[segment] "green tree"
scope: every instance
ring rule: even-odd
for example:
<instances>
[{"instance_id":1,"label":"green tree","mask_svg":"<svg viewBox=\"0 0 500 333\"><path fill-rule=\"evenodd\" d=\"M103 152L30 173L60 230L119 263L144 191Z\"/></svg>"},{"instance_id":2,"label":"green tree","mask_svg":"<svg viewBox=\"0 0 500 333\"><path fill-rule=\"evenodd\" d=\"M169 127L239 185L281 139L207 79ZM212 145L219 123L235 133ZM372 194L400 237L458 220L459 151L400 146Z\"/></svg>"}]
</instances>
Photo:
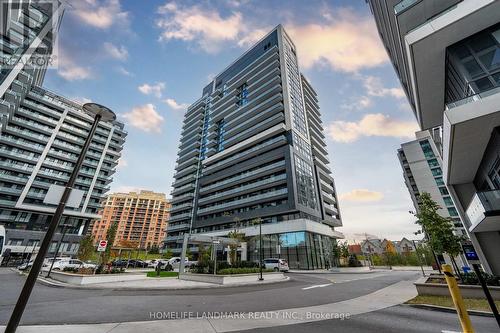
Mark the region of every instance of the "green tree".
<instances>
[{"instance_id":1,"label":"green tree","mask_svg":"<svg viewBox=\"0 0 500 333\"><path fill-rule=\"evenodd\" d=\"M164 251L162 257L165 259L171 259L173 256L173 251L170 249L166 249L168 250Z\"/></svg>"},{"instance_id":2,"label":"green tree","mask_svg":"<svg viewBox=\"0 0 500 333\"><path fill-rule=\"evenodd\" d=\"M455 267L457 274L459 274L458 267L454 258L461 253L461 242L464 238L453 233L453 224L451 218L445 218L438 214L438 210L442 208L434 201L432 199L429 193L424 192L420 196L419 212L415 216L419 219L415 222L420 225L428 237L428 244L434 251L441 254L445 253L449 255Z\"/></svg>"},{"instance_id":3,"label":"green tree","mask_svg":"<svg viewBox=\"0 0 500 333\"><path fill-rule=\"evenodd\" d=\"M235 265L237 262L237 250L240 242L244 241L245 237L245 234L239 231L240 227L241 227L241 223L239 218L236 218L232 221L236 222L234 224L234 230L228 233L228 237L238 242L237 244L231 244L229 245L230 253L230 257L231 265Z\"/></svg>"},{"instance_id":4,"label":"green tree","mask_svg":"<svg viewBox=\"0 0 500 333\"><path fill-rule=\"evenodd\" d=\"M79 250L78 248L77 258L83 261L87 261L91 259L95 251L94 241L92 236L90 235L85 235L81 240L79 244Z\"/></svg>"},{"instance_id":5,"label":"green tree","mask_svg":"<svg viewBox=\"0 0 500 333\"><path fill-rule=\"evenodd\" d=\"M159 247L157 245L153 245L149 248L148 253L153 254L159 254Z\"/></svg>"},{"instance_id":6,"label":"green tree","mask_svg":"<svg viewBox=\"0 0 500 333\"><path fill-rule=\"evenodd\" d=\"M349 256L349 249L347 241L345 241L340 243L340 256L343 258L347 259Z\"/></svg>"},{"instance_id":7,"label":"green tree","mask_svg":"<svg viewBox=\"0 0 500 333\"><path fill-rule=\"evenodd\" d=\"M118 222L114 222L109 228L107 231L106 235L107 245L106 249L101 255L101 264L103 265L109 262L111 252L111 248L113 245L116 235L118 224Z\"/></svg>"}]
</instances>

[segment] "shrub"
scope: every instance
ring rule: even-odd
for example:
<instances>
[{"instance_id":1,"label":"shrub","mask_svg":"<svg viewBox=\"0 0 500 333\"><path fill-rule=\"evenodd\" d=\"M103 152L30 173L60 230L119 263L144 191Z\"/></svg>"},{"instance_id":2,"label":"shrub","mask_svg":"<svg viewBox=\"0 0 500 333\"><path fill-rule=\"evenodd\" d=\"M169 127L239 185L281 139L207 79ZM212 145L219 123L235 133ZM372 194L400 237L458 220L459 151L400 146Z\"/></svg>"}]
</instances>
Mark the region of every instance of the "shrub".
<instances>
[{"instance_id":1,"label":"shrub","mask_svg":"<svg viewBox=\"0 0 500 333\"><path fill-rule=\"evenodd\" d=\"M78 274L91 275L94 273L94 269L90 268L86 268L82 267L83 268L78 268L76 271Z\"/></svg>"},{"instance_id":2,"label":"shrub","mask_svg":"<svg viewBox=\"0 0 500 333\"><path fill-rule=\"evenodd\" d=\"M479 281L475 272L470 272L462 274L462 284L471 285L479 285ZM488 285L493 286L499 286L500 284L499 277L483 272L482 271L482 275Z\"/></svg>"},{"instance_id":3,"label":"shrub","mask_svg":"<svg viewBox=\"0 0 500 333\"><path fill-rule=\"evenodd\" d=\"M259 268L225 268L227 269L222 269L217 271L217 274L226 275L240 274L244 274L259 273L260 272ZM273 269L263 269L263 272L273 272Z\"/></svg>"},{"instance_id":4,"label":"shrub","mask_svg":"<svg viewBox=\"0 0 500 333\"><path fill-rule=\"evenodd\" d=\"M77 271L77 269L72 267L64 267L63 270L63 272L76 273Z\"/></svg>"}]
</instances>

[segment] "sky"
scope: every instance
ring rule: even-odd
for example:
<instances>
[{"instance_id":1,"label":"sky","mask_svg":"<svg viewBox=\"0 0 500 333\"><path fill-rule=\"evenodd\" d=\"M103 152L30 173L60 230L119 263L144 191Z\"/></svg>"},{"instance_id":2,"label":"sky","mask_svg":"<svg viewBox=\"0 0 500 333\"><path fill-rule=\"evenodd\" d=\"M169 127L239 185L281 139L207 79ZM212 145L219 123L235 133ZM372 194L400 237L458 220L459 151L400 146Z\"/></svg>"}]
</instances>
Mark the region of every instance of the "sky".
<instances>
[{"instance_id":1,"label":"sky","mask_svg":"<svg viewBox=\"0 0 500 333\"><path fill-rule=\"evenodd\" d=\"M318 93L331 164L340 200L340 208L344 226L336 229L345 234L347 241L364 238L364 234L397 240L404 236L413 238L417 227L408 211L413 209L396 153L401 143L413 140L417 124L378 35L370 10L365 1L235 0L178 1L156 0L73 0L62 21L58 44L58 69L49 69L45 81L45 87L78 102L94 101L112 108L126 125L128 135L120 162L112 184L112 192L145 189L170 194L183 116L188 105L201 97L202 88L217 74L278 24L282 24L297 45L300 68Z\"/></svg>"}]
</instances>

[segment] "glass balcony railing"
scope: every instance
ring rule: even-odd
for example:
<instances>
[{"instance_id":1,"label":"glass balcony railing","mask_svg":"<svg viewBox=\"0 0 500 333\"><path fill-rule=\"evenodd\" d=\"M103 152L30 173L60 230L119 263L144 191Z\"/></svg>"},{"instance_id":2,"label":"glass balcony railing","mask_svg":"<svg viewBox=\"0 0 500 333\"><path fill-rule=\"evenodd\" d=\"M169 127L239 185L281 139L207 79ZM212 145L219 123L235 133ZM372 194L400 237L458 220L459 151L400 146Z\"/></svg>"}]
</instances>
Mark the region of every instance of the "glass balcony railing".
<instances>
[{"instance_id":1,"label":"glass balcony railing","mask_svg":"<svg viewBox=\"0 0 500 333\"><path fill-rule=\"evenodd\" d=\"M214 205L209 207L198 209L198 214L215 210L222 209L233 206L252 202L258 200L270 198L280 195L287 194L288 192L287 187L279 190L267 192L262 194L249 197L237 200L231 201L226 203Z\"/></svg>"},{"instance_id":2,"label":"glass balcony railing","mask_svg":"<svg viewBox=\"0 0 500 333\"><path fill-rule=\"evenodd\" d=\"M222 196L236 194L246 190L258 187L264 185L270 184L277 181L284 180L287 178L286 174L281 174L283 175L274 176L246 185L233 189L226 191L221 192L202 198L199 199L199 203L205 202L215 198L221 197Z\"/></svg>"},{"instance_id":3,"label":"glass balcony railing","mask_svg":"<svg viewBox=\"0 0 500 333\"><path fill-rule=\"evenodd\" d=\"M412 7L419 2L423 0L403 0L394 6L394 11L395 15L398 15L402 13Z\"/></svg>"},{"instance_id":4,"label":"glass balcony railing","mask_svg":"<svg viewBox=\"0 0 500 333\"><path fill-rule=\"evenodd\" d=\"M252 176L278 167L285 166L285 161L280 161L270 165L257 169L253 171L246 172L240 175L233 177L227 179L201 188L199 192L204 192L213 188L215 188L244 179L245 179Z\"/></svg>"},{"instance_id":5,"label":"glass balcony railing","mask_svg":"<svg viewBox=\"0 0 500 333\"><path fill-rule=\"evenodd\" d=\"M485 217L489 216L500 215L500 190L492 190L488 191L477 192L474 196L466 211L468 218L472 225L475 225L481 222Z\"/></svg>"},{"instance_id":6,"label":"glass balcony railing","mask_svg":"<svg viewBox=\"0 0 500 333\"><path fill-rule=\"evenodd\" d=\"M249 149L248 149L224 159L212 165L205 167L204 171L207 172L214 169L224 165L240 158L246 155L248 155L273 144L281 141L286 142L286 137L282 135L279 136L274 138L267 141L265 141Z\"/></svg>"},{"instance_id":7,"label":"glass balcony railing","mask_svg":"<svg viewBox=\"0 0 500 333\"><path fill-rule=\"evenodd\" d=\"M490 96L500 93L500 86L472 95L457 101L450 103L446 105L446 110L450 110L459 106L478 101Z\"/></svg>"}]
</instances>

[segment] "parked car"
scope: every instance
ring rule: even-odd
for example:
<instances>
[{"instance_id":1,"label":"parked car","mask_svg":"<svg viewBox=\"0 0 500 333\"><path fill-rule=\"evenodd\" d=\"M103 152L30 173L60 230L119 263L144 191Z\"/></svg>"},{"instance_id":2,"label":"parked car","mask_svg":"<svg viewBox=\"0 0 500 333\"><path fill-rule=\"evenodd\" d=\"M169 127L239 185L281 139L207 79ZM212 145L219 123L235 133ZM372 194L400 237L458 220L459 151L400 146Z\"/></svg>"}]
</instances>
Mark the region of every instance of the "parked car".
<instances>
[{"instance_id":1,"label":"parked car","mask_svg":"<svg viewBox=\"0 0 500 333\"><path fill-rule=\"evenodd\" d=\"M62 259L55 261L52 269L56 271L58 270L62 271L67 268L90 268L95 269L98 267L94 264L86 263L80 260L76 259ZM48 262L43 264L42 269L43 270L49 270L52 262Z\"/></svg>"},{"instance_id":2,"label":"parked car","mask_svg":"<svg viewBox=\"0 0 500 333\"><path fill-rule=\"evenodd\" d=\"M113 260L111 263L112 266L115 267L127 267L128 261L129 260L118 259L117 260Z\"/></svg>"},{"instance_id":3,"label":"parked car","mask_svg":"<svg viewBox=\"0 0 500 333\"><path fill-rule=\"evenodd\" d=\"M34 260L30 260L29 262L26 262L18 266L17 267L18 270L26 270L32 267Z\"/></svg>"},{"instance_id":4,"label":"parked car","mask_svg":"<svg viewBox=\"0 0 500 333\"><path fill-rule=\"evenodd\" d=\"M282 271L286 272L290 269L289 268L287 261L283 259L273 258L267 258L269 259L264 259L263 264L264 268L267 269L272 269L277 272Z\"/></svg>"},{"instance_id":5,"label":"parked car","mask_svg":"<svg viewBox=\"0 0 500 333\"><path fill-rule=\"evenodd\" d=\"M157 259L154 259L150 260L146 260L145 262L147 263L147 267L150 268L157 268L155 267L159 264L157 263L162 263L166 262L165 260Z\"/></svg>"},{"instance_id":6,"label":"parked car","mask_svg":"<svg viewBox=\"0 0 500 333\"><path fill-rule=\"evenodd\" d=\"M179 268L181 259L180 257L172 257L172 258L168 260L168 263L174 268ZM191 261L187 259L185 259L185 267L189 267L193 266L197 264L197 261Z\"/></svg>"},{"instance_id":7,"label":"parked car","mask_svg":"<svg viewBox=\"0 0 500 333\"><path fill-rule=\"evenodd\" d=\"M142 260L130 259L128 263L128 267L131 268L147 268L148 266L148 264Z\"/></svg>"}]
</instances>

